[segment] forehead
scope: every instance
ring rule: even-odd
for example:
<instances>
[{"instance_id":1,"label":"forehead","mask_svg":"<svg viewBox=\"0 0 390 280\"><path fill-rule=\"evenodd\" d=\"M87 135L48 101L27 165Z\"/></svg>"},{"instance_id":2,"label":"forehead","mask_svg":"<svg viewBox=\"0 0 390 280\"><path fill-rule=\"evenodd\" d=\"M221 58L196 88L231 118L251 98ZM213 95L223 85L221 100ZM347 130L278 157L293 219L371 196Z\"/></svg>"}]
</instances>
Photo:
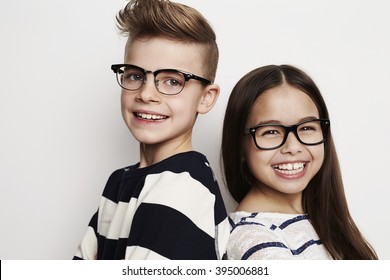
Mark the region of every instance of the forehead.
<instances>
[{"instance_id":1,"label":"forehead","mask_svg":"<svg viewBox=\"0 0 390 280\"><path fill-rule=\"evenodd\" d=\"M249 116L248 121L253 125L262 122L272 120L280 122L284 124L293 124L307 117L319 117L319 113L315 104L306 93L298 89L287 84L282 85L266 91L258 97L253 106Z\"/></svg>"},{"instance_id":2,"label":"forehead","mask_svg":"<svg viewBox=\"0 0 390 280\"><path fill-rule=\"evenodd\" d=\"M203 68L204 48L202 45L198 44L171 40L160 37L154 37L150 38L143 38L132 40L129 39L126 45L124 62L127 64L131 64L139 66L148 70L154 71L160 69L166 69L168 68L181 70L201 75Z\"/></svg>"}]
</instances>

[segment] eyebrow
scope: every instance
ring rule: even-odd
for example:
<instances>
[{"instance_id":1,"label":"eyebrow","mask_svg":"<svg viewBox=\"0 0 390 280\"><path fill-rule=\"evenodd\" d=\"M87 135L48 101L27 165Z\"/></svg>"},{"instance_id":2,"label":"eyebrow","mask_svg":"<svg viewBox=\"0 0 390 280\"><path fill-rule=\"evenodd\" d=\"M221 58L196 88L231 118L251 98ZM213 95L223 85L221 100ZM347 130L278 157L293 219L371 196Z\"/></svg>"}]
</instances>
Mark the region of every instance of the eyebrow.
<instances>
[{"instance_id":1,"label":"eyebrow","mask_svg":"<svg viewBox=\"0 0 390 280\"><path fill-rule=\"evenodd\" d=\"M261 121L256 124L257 125L274 124L276 124L281 125L282 123L281 121L275 120L264 120L266 121ZM301 118L297 123L304 121L318 119L318 117L313 116L309 116L307 117Z\"/></svg>"}]
</instances>

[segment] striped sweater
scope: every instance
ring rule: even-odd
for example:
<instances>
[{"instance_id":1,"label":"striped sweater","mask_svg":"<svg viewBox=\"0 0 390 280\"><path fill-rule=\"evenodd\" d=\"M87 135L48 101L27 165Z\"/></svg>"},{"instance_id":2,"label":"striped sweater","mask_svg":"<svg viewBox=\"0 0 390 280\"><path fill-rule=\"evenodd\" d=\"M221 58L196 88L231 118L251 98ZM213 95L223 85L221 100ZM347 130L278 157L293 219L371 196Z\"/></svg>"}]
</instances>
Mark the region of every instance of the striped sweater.
<instances>
[{"instance_id":1,"label":"striped sweater","mask_svg":"<svg viewBox=\"0 0 390 280\"><path fill-rule=\"evenodd\" d=\"M243 259L241 260L254 259L282 260L295 259L305 260L318 259L332 259L330 255L325 248L308 218L308 215L300 215L276 213L249 213L241 211L239 212L231 213L229 219L231 226L231 234L228 244L227 253L228 259Z\"/></svg>"},{"instance_id":2,"label":"striped sweater","mask_svg":"<svg viewBox=\"0 0 390 280\"><path fill-rule=\"evenodd\" d=\"M117 170L110 176L104 189L99 207L90 222L85 235L77 249L74 259L174 259L178 260L195 259L220 259L225 253L230 230L226 211L222 199L218 184L205 156L197 152L192 151L175 155L156 164L143 168L138 168L138 164Z\"/></svg>"}]
</instances>

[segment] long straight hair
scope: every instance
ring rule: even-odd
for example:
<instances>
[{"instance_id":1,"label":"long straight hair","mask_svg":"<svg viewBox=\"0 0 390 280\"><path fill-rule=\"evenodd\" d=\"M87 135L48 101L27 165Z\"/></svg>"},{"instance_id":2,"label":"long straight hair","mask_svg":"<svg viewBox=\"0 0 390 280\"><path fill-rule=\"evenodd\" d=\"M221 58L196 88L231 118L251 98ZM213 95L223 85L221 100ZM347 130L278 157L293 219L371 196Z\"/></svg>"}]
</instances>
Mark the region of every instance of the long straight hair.
<instances>
[{"instance_id":1,"label":"long straight hair","mask_svg":"<svg viewBox=\"0 0 390 280\"><path fill-rule=\"evenodd\" d=\"M240 79L233 89L227 105L223 126L221 152L221 160L225 182L233 198L239 203L247 194L255 179L246 164L242 159L244 154L243 147L244 128L251 109L258 97L268 90L286 83L306 93L317 107L320 118L329 119L328 111L324 100L318 88L310 77L300 69L289 65L269 65L253 70ZM361 234L351 216L348 207L345 195L341 172L335 147L330 129L324 145L324 161L319 171L312 179L303 192L302 201L304 211L309 215L311 222L324 245L334 259L378 259L374 250Z\"/></svg>"}]
</instances>

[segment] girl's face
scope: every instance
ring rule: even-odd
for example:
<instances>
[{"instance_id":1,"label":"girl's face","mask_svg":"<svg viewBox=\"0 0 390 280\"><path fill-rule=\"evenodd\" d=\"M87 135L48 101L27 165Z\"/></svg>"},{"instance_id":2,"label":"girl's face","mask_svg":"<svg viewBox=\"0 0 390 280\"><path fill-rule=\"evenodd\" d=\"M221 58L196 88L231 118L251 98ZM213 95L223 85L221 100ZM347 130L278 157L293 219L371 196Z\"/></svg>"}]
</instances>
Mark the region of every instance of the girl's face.
<instances>
[{"instance_id":1,"label":"girl's face","mask_svg":"<svg viewBox=\"0 0 390 280\"><path fill-rule=\"evenodd\" d=\"M300 143L297 139L294 133L289 133L285 144L279 148L272 150L261 150L256 147L251 135L244 136L244 157L250 170L257 182L255 186L262 192L279 197L301 197L301 194L315 174L319 171L324 159L324 144L309 146ZM308 95L302 91L287 84L284 84L264 92L255 102L250 113L246 124L246 128L250 128L262 123L279 123L283 125L293 125L303 120L310 118L319 118L319 113L315 105Z\"/></svg>"}]
</instances>

